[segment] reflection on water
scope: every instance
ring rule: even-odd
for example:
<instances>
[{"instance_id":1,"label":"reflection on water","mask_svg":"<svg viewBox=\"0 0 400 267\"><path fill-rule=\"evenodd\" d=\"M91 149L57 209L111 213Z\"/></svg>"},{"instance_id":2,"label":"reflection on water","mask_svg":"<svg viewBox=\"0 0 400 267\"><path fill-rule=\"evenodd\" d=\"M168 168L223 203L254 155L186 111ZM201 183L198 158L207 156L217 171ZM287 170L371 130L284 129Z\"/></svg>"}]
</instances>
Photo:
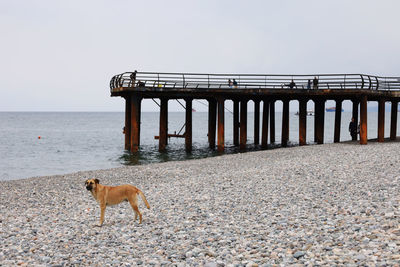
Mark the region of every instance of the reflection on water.
<instances>
[{"instance_id":1,"label":"reflection on water","mask_svg":"<svg viewBox=\"0 0 400 267\"><path fill-rule=\"evenodd\" d=\"M260 145L248 144L247 143L246 148L242 149L229 143L225 148L223 152L220 152L215 149L211 149L208 147L201 146L194 144L193 147L192 152L186 152L184 147L176 145L168 145L165 152L158 152L158 146L140 146L139 151L134 153L125 150L123 154L119 158L119 162L124 165L133 165L164 162L171 161L178 161L183 160L198 159L221 155L263 150ZM274 149L282 147L280 144L269 144L267 149ZM288 147L299 145L296 143L292 142L288 142Z\"/></svg>"}]
</instances>

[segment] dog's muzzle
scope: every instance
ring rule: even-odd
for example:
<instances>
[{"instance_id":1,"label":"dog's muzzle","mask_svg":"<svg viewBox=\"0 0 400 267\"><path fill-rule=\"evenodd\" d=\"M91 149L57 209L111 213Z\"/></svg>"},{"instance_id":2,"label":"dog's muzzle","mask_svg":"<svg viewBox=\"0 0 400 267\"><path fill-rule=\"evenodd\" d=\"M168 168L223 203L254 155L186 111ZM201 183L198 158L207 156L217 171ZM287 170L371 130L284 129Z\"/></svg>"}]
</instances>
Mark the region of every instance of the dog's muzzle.
<instances>
[{"instance_id":1,"label":"dog's muzzle","mask_svg":"<svg viewBox=\"0 0 400 267\"><path fill-rule=\"evenodd\" d=\"M92 186L86 186L86 189L90 191L91 189L92 191Z\"/></svg>"}]
</instances>

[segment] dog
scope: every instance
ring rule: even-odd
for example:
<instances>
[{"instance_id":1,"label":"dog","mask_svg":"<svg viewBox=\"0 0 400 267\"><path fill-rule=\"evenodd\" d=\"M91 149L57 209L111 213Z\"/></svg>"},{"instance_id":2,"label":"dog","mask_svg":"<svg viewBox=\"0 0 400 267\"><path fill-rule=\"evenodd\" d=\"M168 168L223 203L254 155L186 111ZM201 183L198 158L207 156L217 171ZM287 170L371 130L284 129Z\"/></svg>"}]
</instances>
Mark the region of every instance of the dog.
<instances>
[{"instance_id":1,"label":"dog","mask_svg":"<svg viewBox=\"0 0 400 267\"><path fill-rule=\"evenodd\" d=\"M139 223L142 223L142 215L138 208L138 201L137 195L140 195L147 208L150 209L150 206L145 197L142 191L135 187L131 185L109 186L101 185L99 179L90 179L85 182L86 189L91 192L91 193L95 199L100 205L101 212L99 226L101 227L104 221L105 212L106 206L116 205L124 201L128 201L133 209L135 216L135 222L137 219L138 214L139 216Z\"/></svg>"}]
</instances>

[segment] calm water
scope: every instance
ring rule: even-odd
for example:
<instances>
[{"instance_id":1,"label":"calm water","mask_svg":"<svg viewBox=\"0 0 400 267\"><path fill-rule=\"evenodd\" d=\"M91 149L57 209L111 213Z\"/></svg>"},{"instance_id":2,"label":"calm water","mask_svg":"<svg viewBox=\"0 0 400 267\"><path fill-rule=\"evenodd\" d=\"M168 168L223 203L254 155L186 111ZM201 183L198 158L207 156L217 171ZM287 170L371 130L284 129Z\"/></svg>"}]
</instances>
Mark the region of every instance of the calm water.
<instances>
[{"instance_id":1,"label":"calm water","mask_svg":"<svg viewBox=\"0 0 400 267\"><path fill-rule=\"evenodd\" d=\"M207 138L207 112L193 112L193 153L187 154L184 150L184 140L171 138L167 153L158 153L158 140L153 139L158 133L159 112L143 112L141 130L141 149L139 153L132 155L124 151L124 137L122 130L124 123L124 113L114 112L87 112L81 113L69 112L0 112L0 180L6 180L47 175L61 174L84 170L102 169L126 165L198 158L218 155L215 151L208 149ZM226 153L234 153L238 151L232 146L232 113L226 112L225 127ZM184 122L184 113L169 112L169 132L179 132ZM333 143L334 112L327 112L325 116L325 143ZM298 141L298 116L290 113L290 142L295 145ZM377 112L368 112L368 138L376 138ZM341 141L349 140L350 136L347 129L351 116L351 112L343 112L342 119ZM253 113L248 113L248 150L254 150L260 149L253 145ZM313 143L313 127L314 117L310 116L307 120L307 139L308 143ZM281 121L281 113L276 113L276 141L280 143ZM390 119L390 112L386 112L385 137L389 137Z\"/></svg>"}]
</instances>

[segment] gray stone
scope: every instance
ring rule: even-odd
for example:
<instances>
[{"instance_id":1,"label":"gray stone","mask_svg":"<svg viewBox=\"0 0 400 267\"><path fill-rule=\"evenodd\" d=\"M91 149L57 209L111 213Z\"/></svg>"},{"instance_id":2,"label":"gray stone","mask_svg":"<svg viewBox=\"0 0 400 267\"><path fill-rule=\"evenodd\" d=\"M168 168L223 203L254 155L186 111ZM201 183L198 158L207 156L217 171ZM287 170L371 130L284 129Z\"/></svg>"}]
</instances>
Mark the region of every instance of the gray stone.
<instances>
[{"instance_id":1,"label":"gray stone","mask_svg":"<svg viewBox=\"0 0 400 267\"><path fill-rule=\"evenodd\" d=\"M294 258L298 259L302 257L307 253L303 251L298 251L294 253L293 256Z\"/></svg>"}]
</instances>

